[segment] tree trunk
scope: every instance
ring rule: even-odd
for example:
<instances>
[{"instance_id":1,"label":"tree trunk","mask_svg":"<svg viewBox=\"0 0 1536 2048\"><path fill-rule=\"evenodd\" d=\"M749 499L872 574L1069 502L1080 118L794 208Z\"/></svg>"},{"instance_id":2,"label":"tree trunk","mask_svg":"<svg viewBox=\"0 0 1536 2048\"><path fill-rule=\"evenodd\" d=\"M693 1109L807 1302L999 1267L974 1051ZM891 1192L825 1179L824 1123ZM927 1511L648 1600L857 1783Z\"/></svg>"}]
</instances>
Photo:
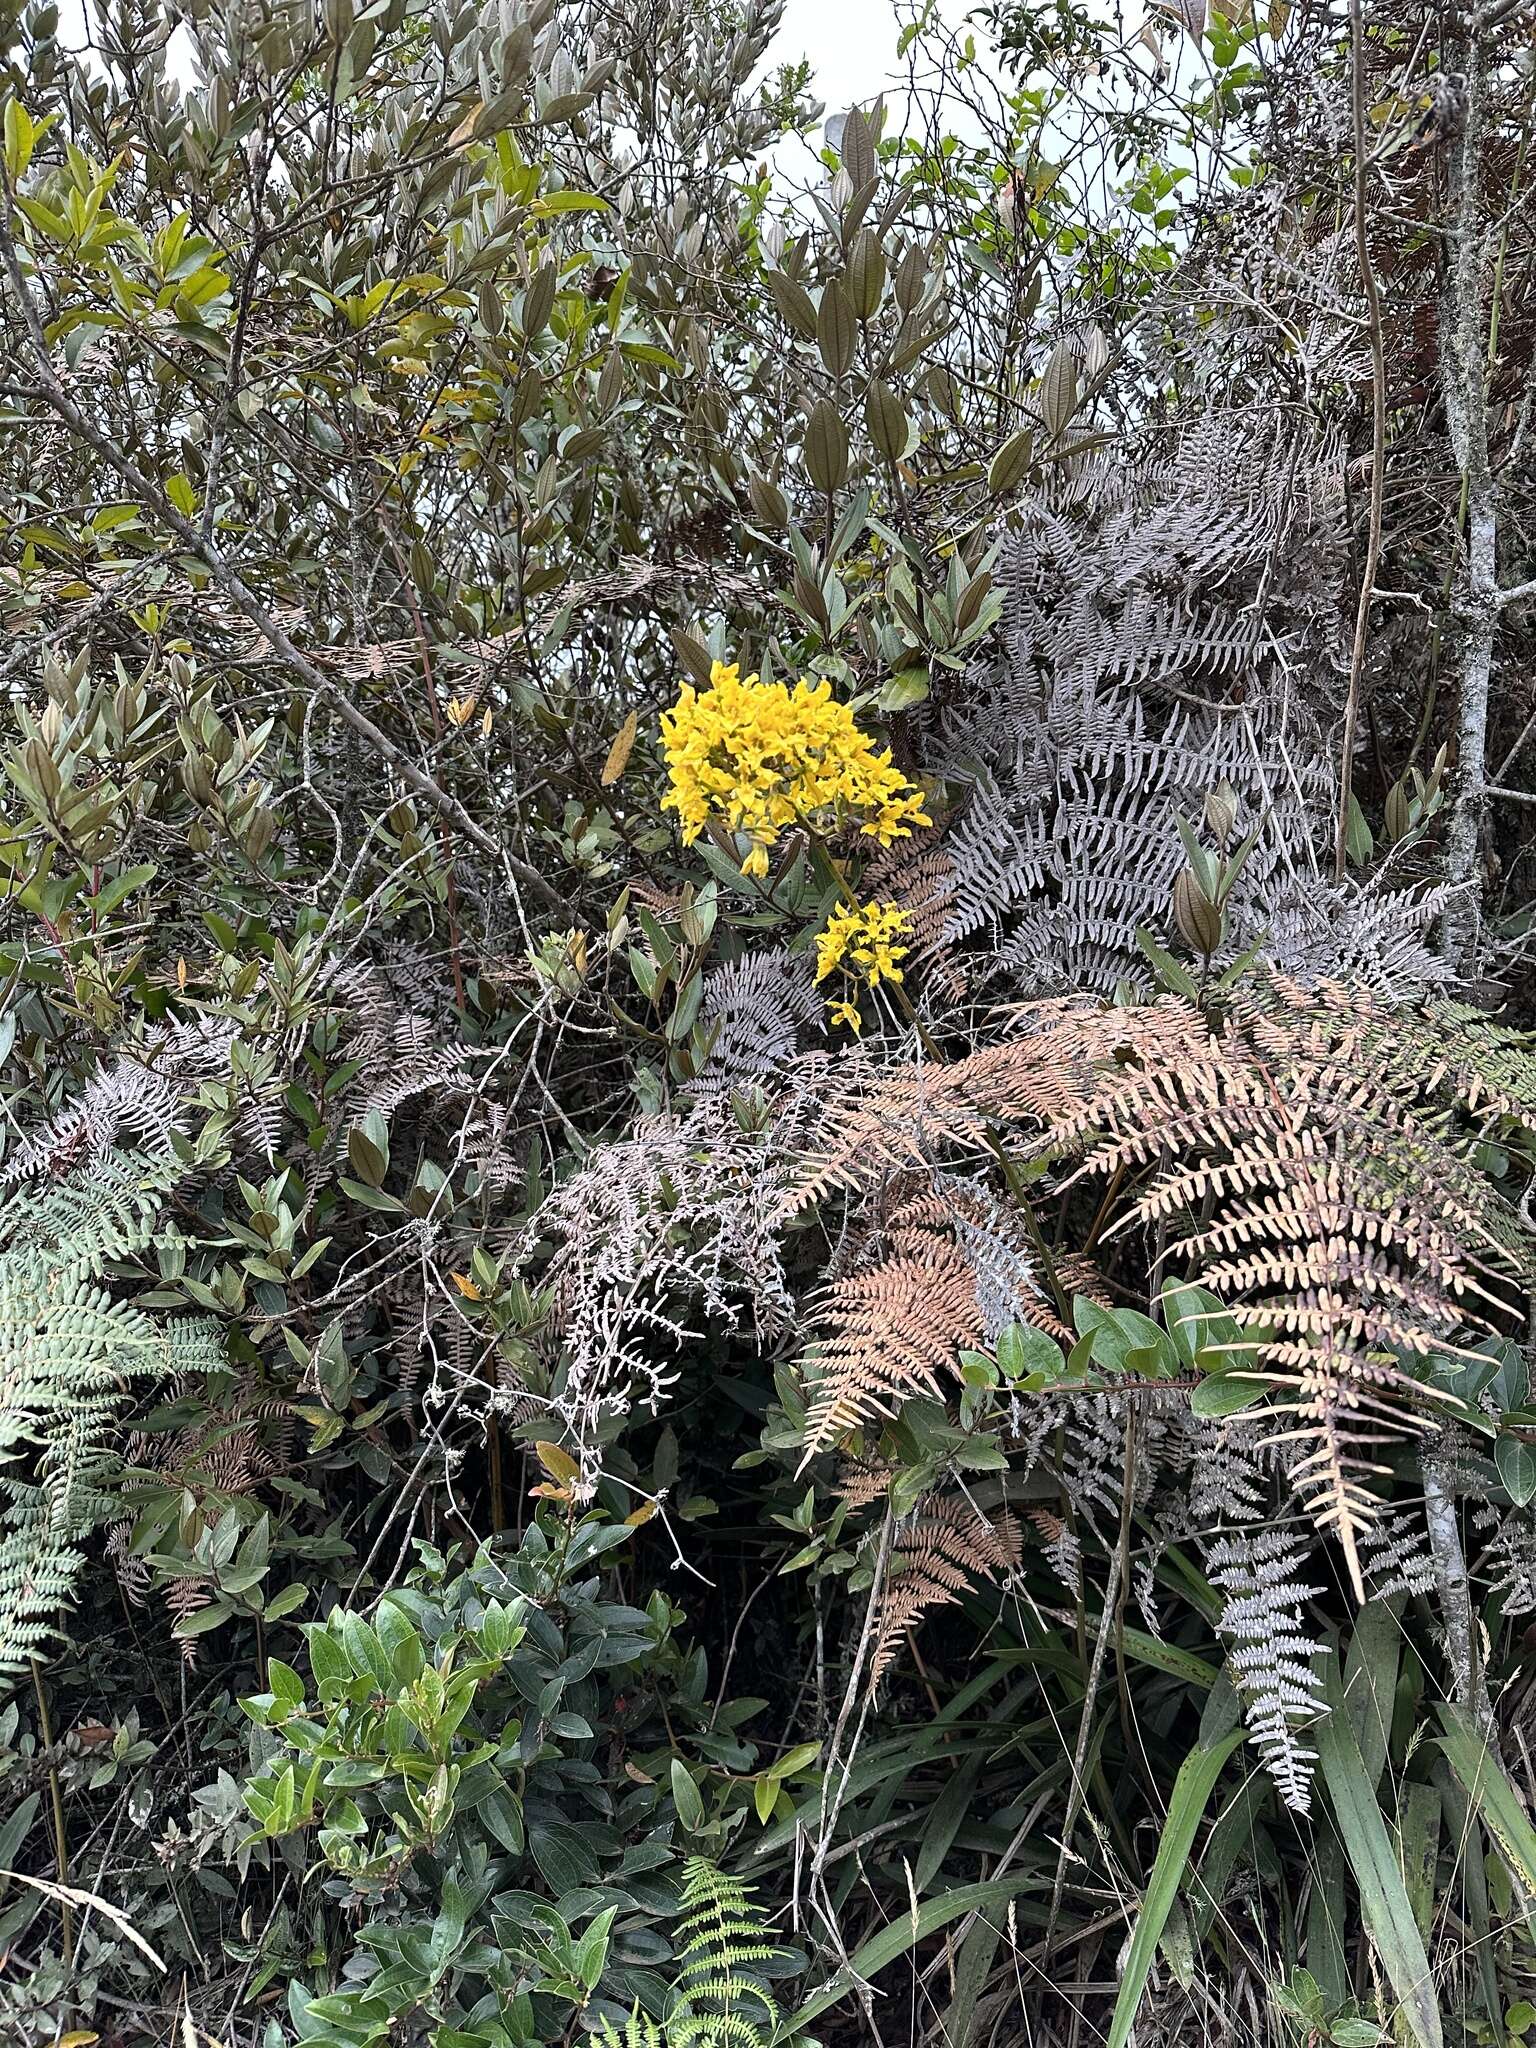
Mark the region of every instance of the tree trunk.
<instances>
[{"instance_id":1,"label":"tree trunk","mask_svg":"<svg viewBox=\"0 0 1536 2048\"><path fill-rule=\"evenodd\" d=\"M1487 723L1499 600L1497 573L1498 494L1490 463L1487 412L1487 336L1483 300L1483 161L1488 45L1493 39L1479 10L1473 14L1465 43L1463 124L1450 150L1446 269L1439 325L1441 380L1452 447L1461 473L1465 522L1465 556L1453 601L1452 633L1458 677L1457 741L1446 849L1446 879L1459 891L1443 922L1442 943L1445 957L1468 982L1478 980L1483 959L1483 902L1479 852L1487 792Z\"/></svg>"}]
</instances>

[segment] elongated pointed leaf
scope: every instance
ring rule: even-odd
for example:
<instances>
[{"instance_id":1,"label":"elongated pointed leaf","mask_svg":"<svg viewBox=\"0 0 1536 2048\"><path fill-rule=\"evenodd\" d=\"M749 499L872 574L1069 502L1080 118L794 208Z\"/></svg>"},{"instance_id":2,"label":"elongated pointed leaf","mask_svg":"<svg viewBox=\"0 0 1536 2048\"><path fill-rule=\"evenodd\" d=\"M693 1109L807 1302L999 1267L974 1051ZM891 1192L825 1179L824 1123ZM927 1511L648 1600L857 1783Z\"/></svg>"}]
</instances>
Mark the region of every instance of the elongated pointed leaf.
<instances>
[{"instance_id":1,"label":"elongated pointed leaf","mask_svg":"<svg viewBox=\"0 0 1536 2048\"><path fill-rule=\"evenodd\" d=\"M1536 1899L1536 1830L1504 1771L1470 1717L1461 1708L1444 1703L1438 1713L1448 1733L1437 1741L1475 1812L1494 1837L1502 1857L1519 1886L1530 1899Z\"/></svg>"},{"instance_id":2,"label":"elongated pointed leaf","mask_svg":"<svg viewBox=\"0 0 1536 2048\"><path fill-rule=\"evenodd\" d=\"M1359 1893L1363 1919L1407 2026L1422 2048L1443 2048L1443 2032L1428 1959L1406 1889L1397 1852L1360 1753L1336 1671L1330 1671L1330 1710L1314 1730L1319 1766L1328 1790L1339 1832Z\"/></svg>"},{"instance_id":3,"label":"elongated pointed leaf","mask_svg":"<svg viewBox=\"0 0 1536 2048\"><path fill-rule=\"evenodd\" d=\"M1129 1949L1105 2048L1125 2048L1157 1949L1186 1871L1193 1841L1223 1767L1244 1737L1240 1727L1210 1747L1198 1746L1187 1756L1176 1777L1153 1868Z\"/></svg>"},{"instance_id":4,"label":"elongated pointed leaf","mask_svg":"<svg viewBox=\"0 0 1536 2048\"><path fill-rule=\"evenodd\" d=\"M1005 1909L1010 1899L1027 1889L1047 1887L1049 1880L1038 1873L962 1886L924 1902L915 1913L903 1913L854 1950L849 1962L859 1978L868 1978L917 1943L955 1919L971 1913ZM853 1991L853 1980L845 1969L810 1995L785 2024L784 2034L793 2036Z\"/></svg>"}]
</instances>

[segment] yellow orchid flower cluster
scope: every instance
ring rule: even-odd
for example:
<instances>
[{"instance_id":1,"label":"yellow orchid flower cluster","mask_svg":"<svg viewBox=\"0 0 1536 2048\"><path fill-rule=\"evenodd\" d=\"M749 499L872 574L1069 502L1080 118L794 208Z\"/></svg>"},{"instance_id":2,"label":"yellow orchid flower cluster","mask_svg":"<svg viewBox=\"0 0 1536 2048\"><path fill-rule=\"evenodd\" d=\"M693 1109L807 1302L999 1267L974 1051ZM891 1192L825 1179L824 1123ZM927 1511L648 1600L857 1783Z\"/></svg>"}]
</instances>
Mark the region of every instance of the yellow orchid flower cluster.
<instances>
[{"instance_id":1,"label":"yellow orchid flower cluster","mask_svg":"<svg viewBox=\"0 0 1536 2048\"><path fill-rule=\"evenodd\" d=\"M865 981L872 990L884 981L900 984L904 975L897 964L911 949L896 942L909 926L908 914L894 903L867 903L834 911L816 941L817 957L816 980L823 981L835 970ZM829 1016L832 1022L846 1024L857 1034L862 1026L858 1009L849 998L829 1002Z\"/></svg>"},{"instance_id":2,"label":"yellow orchid flower cluster","mask_svg":"<svg viewBox=\"0 0 1536 2048\"><path fill-rule=\"evenodd\" d=\"M798 825L825 832L852 822L885 847L916 825L930 824L921 795L857 725L849 707L833 699L830 682L762 683L755 674L742 680L738 665L715 662L707 690L683 684L677 705L660 720L670 785L662 805L679 813L685 845L695 842L713 814L727 830L747 835L751 844L741 872L762 877L769 871L769 850L783 831Z\"/></svg>"}]
</instances>

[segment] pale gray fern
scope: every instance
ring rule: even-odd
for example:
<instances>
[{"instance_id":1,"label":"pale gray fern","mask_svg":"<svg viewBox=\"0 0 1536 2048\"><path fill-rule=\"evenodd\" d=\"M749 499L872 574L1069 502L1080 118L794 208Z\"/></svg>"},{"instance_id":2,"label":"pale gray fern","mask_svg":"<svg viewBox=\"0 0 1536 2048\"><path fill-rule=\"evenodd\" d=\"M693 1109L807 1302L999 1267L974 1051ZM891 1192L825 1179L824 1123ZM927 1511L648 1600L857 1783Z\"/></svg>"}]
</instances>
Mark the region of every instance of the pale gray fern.
<instances>
[{"instance_id":1,"label":"pale gray fern","mask_svg":"<svg viewBox=\"0 0 1536 2048\"><path fill-rule=\"evenodd\" d=\"M1438 893L1329 883L1335 765L1322 737L1327 701L1305 702L1291 678L1330 673L1327 611L1295 565L1314 560L1331 526L1330 451L1306 455L1246 423L1220 422L1187 438L1168 461L1086 466L1025 507L1002 571L1009 597L998 645L928 722L935 766L969 794L943 840L945 912L939 943L989 934L988 973L1027 994L1154 986L1137 928L1168 938L1173 887L1186 859L1176 818L1198 820L1206 795L1224 782L1237 799L1237 834L1257 833L1230 900L1222 966L1249 948L1304 983L1342 974L1393 1000L1445 983L1448 972L1424 934L1445 905Z\"/></svg>"},{"instance_id":2,"label":"pale gray fern","mask_svg":"<svg viewBox=\"0 0 1536 2048\"><path fill-rule=\"evenodd\" d=\"M1446 887L1396 890L1330 884L1320 878L1295 879L1275 877L1254 896L1253 915L1262 927L1264 957L1281 971L1308 986L1329 979L1361 985L1392 1002L1412 1002L1452 981L1451 970L1436 947L1431 931L1456 892Z\"/></svg>"},{"instance_id":3,"label":"pale gray fern","mask_svg":"<svg viewBox=\"0 0 1536 2048\"><path fill-rule=\"evenodd\" d=\"M526 1256L541 1239L552 1246L547 1271L564 1358L551 1406L581 1443L594 1443L601 1423L640 1404L656 1410L673 1378L666 1359L694 1333L688 1319L698 1312L727 1327L739 1326L745 1306L760 1333L772 1334L794 1315L777 1239L785 1218L791 1160L780 1134L743 1131L727 1099L707 1097L682 1116L661 1114L641 1119L627 1138L595 1147L577 1171L557 1188L530 1224L518 1249Z\"/></svg>"},{"instance_id":4,"label":"pale gray fern","mask_svg":"<svg viewBox=\"0 0 1536 2048\"><path fill-rule=\"evenodd\" d=\"M181 1131L184 1091L173 1078L134 1056L125 1056L98 1070L61 1113L26 1136L7 1166L7 1177L17 1181L60 1174L82 1165L123 1142L146 1146L158 1153L165 1151L172 1133Z\"/></svg>"},{"instance_id":5,"label":"pale gray fern","mask_svg":"<svg viewBox=\"0 0 1536 2048\"><path fill-rule=\"evenodd\" d=\"M814 982L808 957L778 948L712 969L705 977L699 1023L711 1037L710 1052L699 1083L701 1093L761 1077L795 1057L801 1031L821 1019L823 1002Z\"/></svg>"},{"instance_id":6,"label":"pale gray fern","mask_svg":"<svg viewBox=\"0 0 1536 2048\"><path fill-rule=\"evenodd\" d=\"M108 1150L73 1178L41 1190L12 1191L0 1221L0 1634L0 1669L15 1668L47 1646L84 1562L78 1544L109 1509L108 1483L117 1466L109 1441L131 1382L220 1364L215 1326L201 1318L158 1318L109 1294L102 1280L108 1264L152 1246L158 1209L182 1170L173 1159Z\"/></svg>"},{"instance_id":7,"label":"pale gray fern","mask_svg":"<svg viewBox=\"0 0 1536 2048\"><path fill-rule=\"evenodd\" d=\"M1536 1612L1536 1523L1526 1511L1498 1509L1486 1505L1474 1510L1474 1523L1488 1539L1479 1562L1479 1582L1500 1599L1501 1611L1506 1616Z\"/></svg>"},{"instance_id":8,"label":"pale gray fern","mask_svg":"<svg viewBox=\"0 0 1536 2048\"><path fill-rule=\"evenodd\" d=\"M1046 1295L1038 1276L1037 1264L1020 1245L1018 1228L1009 1229L1010 1218L980 1187L966 1184L964 1192L972 1211L969 1215L957 1200L954 1210L954 1232L975 1277L977 1307L986 1343L995 1345L1003 1328L1025 1319L1026 1304L1046 1305ZM938 1186L942 1192L947 1184L941 1175Z\"/></svg>"},{"instance_id":9,"label":"pale gray fern","mask_svg":"<svg viewBox=\"0 0 1536 2048\"><path fill-rule=\"evenodd\" d=\"M1438 1584L1438 1575L1428 1547L1428 1536L1422 1520L1395 1506L1384 1504L1361 1538L1361 1566L1371 1597L1383 1600L1399 1593L1415 1597L1433 1594Z\"/></svg>"},{"instance_id":10,"label":"pale gray fern","mask_svg":"<svg viewBox=\"0 0 1536 2048\"><path fill-rule=\"evenodd\" d=\"M1187 1496L1192 1528L1210 1533L1263 1520L1272 1509L1274 1490L1271 1473L1276 1453L1262 1425L1235 1418L1202 1422L1190 1416L1193 1441Z\"/></svg>"},{"instance_id":11,"label":"pale gray fern","mask_svg":"<svg viewBox=\"0 0 1536 2048\"><path fill-rule=\"evenodd\" d=\"M1310 1809L1310 1781L1316 1752L1304 1745L1303 1728L1326 1711L1317 1665L1322 1649L1308 1634L1302 1620L1303 1604L1322 1590L1303 1579L1315 1548L1311 1534L1271 1525L1218 1537L1206 1551L1208 1577L1225 1597L1217 1628L1230 1639L1229 1667L1243 1703L1245 1723L1286 1805L1302 1815Z\"/></svg>"}]
</instances>

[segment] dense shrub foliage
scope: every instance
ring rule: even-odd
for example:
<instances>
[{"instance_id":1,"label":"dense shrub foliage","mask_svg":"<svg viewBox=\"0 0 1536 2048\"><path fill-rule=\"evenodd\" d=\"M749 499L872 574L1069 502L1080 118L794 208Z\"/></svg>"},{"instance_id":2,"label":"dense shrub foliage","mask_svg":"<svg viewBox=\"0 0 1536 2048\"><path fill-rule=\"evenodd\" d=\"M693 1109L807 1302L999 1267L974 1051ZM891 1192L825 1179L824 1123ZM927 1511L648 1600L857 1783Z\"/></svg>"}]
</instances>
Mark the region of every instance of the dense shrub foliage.
<instances>
[{"instance_id":1,"label":"dense shrub foliage","mask_svg":"<svg viewBox=\"0 0 1536 2048\"><path fill-rule=\"evenodd\" d=\"M910 11L887 94L824 119L805 67L781 62L776 2L101 0L74 55L51 4L0 11L0 1417L0 2029L19 2044L244 2048L815 2048L816 2043L1509 2045L1536 2030L1529 1626L1536 1609L1536 1401L1529 1379L1536 1060L1530 979L1536 355L1529 8L1183 4L1138 21L1006 0L975 25Z\"/></svg>"}]
</instances>

